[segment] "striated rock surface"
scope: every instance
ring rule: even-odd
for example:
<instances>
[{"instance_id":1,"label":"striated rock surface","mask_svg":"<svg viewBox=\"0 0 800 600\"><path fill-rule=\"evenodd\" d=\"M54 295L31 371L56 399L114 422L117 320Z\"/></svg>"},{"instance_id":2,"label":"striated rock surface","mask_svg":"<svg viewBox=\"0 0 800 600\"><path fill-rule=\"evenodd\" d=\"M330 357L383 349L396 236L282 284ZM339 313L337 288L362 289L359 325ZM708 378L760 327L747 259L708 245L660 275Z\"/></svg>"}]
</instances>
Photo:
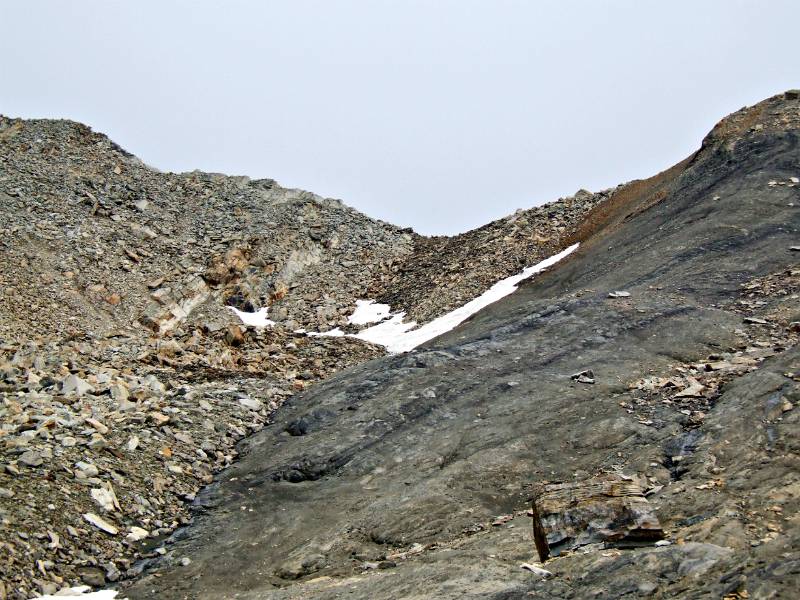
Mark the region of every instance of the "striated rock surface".
<instances>
[{"instance_id":1,"label":"striated rock surface","mask_svg":"<svg viewBox=\"0 0 800 600\"><path fill-rule=\"evenodd\" d=\"M800 296L797 286L800 189L793 180L800 172L800 101L782 95L739 113L717 127L697 154L651 179L625 185L578 225L579 252L448 333L408 354L378 359L340 373L287 401L270 426L240 444L241 458L198 497L195 520L125 594L134 599L160 594L167 598L621 598L791 598L800 576L797 400L800 363L797 346ZM544 485L576 484L615 472L634 478L664 531L664 541L631 548L592 544L565 552L537 567L529 504Z\"/></svg>"},{"instance_id":2,"label":"striated rock surface","mask_svg":"<svg viewBox=\"0 0 800 600\"><path fill-rule=\"evenodd\" d=\"M605 474L599 477L567 483L547 484L532 500L532 511L534 540L540 560L544 561L563 552L592 544L605 543L624 547L628 545L644 545L663 539L663 531L651 506L645 497L641 485L631 477L613 474Z\"/></svg>"}]
</instances>

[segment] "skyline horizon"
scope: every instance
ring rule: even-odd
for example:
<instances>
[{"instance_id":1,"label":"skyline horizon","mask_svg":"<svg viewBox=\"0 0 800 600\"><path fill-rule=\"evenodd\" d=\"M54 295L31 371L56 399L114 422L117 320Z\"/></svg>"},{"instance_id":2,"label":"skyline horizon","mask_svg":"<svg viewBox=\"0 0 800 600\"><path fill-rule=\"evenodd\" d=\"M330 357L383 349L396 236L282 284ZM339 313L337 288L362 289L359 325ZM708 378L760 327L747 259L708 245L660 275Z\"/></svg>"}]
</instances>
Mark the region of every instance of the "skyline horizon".
<instances>
[{"instance_id":1,"label":"skyline horizon","mask_svg":"<svg viewBox=\"0 0 800 600\"><path fill-rule=\"evenodd\" d=\"M449 233L423 233L417 230L414 226L390 221L376 216L349 202L347 198L342 198L323 194L306 186L286 186L279 177L261 176L255 176L241 172L233 172L211 171L199 168L176 171L161 168L149 162L119 142L110 133L95 128L92 124L80 121L67 117L63 118L55 117L18 117L0 113L0 115L11 119L65 121L89 127L93 132L103 135L123 151L131 155L148 167L160 173L172 173L178 175L199 172L222 175L230 177L245 177L251 180L269 179L286 189L295 189L305 192L309 192L327 199L337 200L371 218L378 221L383 221L398 227L411 229L415 232L426 237L454 237L478 229L495 221L501 220L513 215L517 212L559 201L564 198L571 197L583 190L593 193L611 190L634 181L646 180L659 174L692 155L699 149L702 142L702 136L697 142L696 147L671 164L665 165L657 171L648 175L622 181L600 189L594 189L579 187L572 193L552 198L525 206L520 207L465 230ZM781 95L792 88L787 89L762 98L752 104L746 105L719 117L707 130L706 135L722 120L741 109Z\"/></svg>"},{"instance_id":2,"label":"skyline horizon","mask_svg":"<svg viewBox=\"0 0 800 600\"><path fill-rule=\"evenodd\" d=\"M504 0L417 0L365 2L358 0L275 2L232 1L222 10L213 0L61 3L46 0L0 2L0 20L13 25L0 40L5 62L0 112L21 117L66 118L89 125L158 170L176 172L198 170L274 179L283 185L342 200L367 215L430 235L452 235L584 189L598 191L651 175L687 157L720 118L781 91L799 86L800 59L792 47L800 4L792 1L710 0L699 4L681 0L666 5L623 0L611 3Z\"/></svg>"}]
</instances>

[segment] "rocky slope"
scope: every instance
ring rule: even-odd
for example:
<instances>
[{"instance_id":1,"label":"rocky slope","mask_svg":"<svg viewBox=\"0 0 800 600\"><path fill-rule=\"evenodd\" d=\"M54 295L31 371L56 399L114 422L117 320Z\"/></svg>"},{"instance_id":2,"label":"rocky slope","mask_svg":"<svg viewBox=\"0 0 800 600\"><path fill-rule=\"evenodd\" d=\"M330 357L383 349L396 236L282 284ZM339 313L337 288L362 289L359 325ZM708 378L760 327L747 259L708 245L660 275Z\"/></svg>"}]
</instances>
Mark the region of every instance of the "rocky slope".
<instances>
[{"instance_id":1,"label":"rocky slope","mask_svg":"<svg viewBox=\"0 0 800 600\"><path fill-rule=\"evenodd\" d=\"M221 307L227 304L249 311L270 305L272 318L287 329L327 330L345 324L356 300L376 295L426 321L447 311L480 292L490 283L553 253L573 231L587 210L609 195L581 192L573 198L525 211L456 238L426 238L370 218L336 201L298 190L283 189L273 181L196 172L184 174L159 173L84 125L66 121L0 119L0 238L3 249L0 333L105 335L119 331L141 333L141 324L161 335L198 326L212 328L236 322Z\"/></svg>"},{"instance_id":2,"label":"rocky slope","mask_svg":"<svg viewBox=\"0 0 800 600\"><path fill-rule=\"evenodd\" d=\"M729 116L714 128L696 154L664 173L597 194L583 193L516 214L455 238L426 238L368 218L340 203L265 181L200 173L160 174L80 124L0 119L0 394L0 597L24 598L82 582L97 586L119 583L128 598L448 598L789 597L798 579L797 389L800 270L796 267L800 99L791 91ZM586 482L598 475L624 477L646 493L668 541L631 548L571 542L538 572L528 509L549 482ZM422 322L444 313L506 276L580 240L580 251L451 332L410 353L381 358L382 349L350 338L305 337L293 330L345 327L356 298L376 298ZM248 310L269 306L274 329L243 327L224 304Z\"/></svg>"},{"instance_id":3,"label":"rocky slope","mask_svg":"<svg viewBox=\"0 0 800 600\"><path fill-rule=\"evenodd\" d=\"M188 506L199 489L236 458L235 442L263 427L286 398L341 369L383 354L383 349L354 339L309 337L295 333L298 327L318 332L346 326L357 299L381 296L420 320L442 314L489 283L547 256L574 232L586 210L606 196L586 193L504 219L462 237L429 239L367 217L335 200L281 187L273 181L205 173L165 174L145 165L105 137L76 122L0 118L0 513L0 597L25 598L70 584L102 585L135 574L134 561L157 550L161 539L189 519ZM268 306L276 325L268 330L245 327L226 305L250 312ZM484 249L490 248L495 258L485 261ZM431 263L431 248L442 256ZM466 263L471 269L450 275Z\"/></svg>"},{"instance_id":4,"label":"rocky slope","mask_svg":"<svg viewBox=\"0 0 800 600\"><path fill-rule=\"evenodd\" d=\"M180 531L138 582L123 591L128 598L409 598L793 598L800 578L800 500L798 414L800 367L797 344L800 315L797 251L800 228L800 99L793 91L732 115L715 128L695 155L656 177L624 186L592 211L579 227L580 251L451 332L410 353L377 359L340 373L288 401L271 425L239 445L242 458L197 497L194 523ZM659 544L571 543L543 565L537 565L529 511L543 486L557 482L579 484L600 475L636 482L655 512L666 537Z\"/></svg>"}]
</instances>

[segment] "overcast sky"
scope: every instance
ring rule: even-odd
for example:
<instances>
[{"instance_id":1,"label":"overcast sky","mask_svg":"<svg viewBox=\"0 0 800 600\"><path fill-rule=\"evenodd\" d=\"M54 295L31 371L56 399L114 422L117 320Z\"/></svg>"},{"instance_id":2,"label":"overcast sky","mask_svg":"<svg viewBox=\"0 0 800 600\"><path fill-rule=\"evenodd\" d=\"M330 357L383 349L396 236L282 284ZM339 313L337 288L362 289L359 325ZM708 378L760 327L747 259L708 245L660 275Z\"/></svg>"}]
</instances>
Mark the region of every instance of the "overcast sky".
<instances>
[{"instance_id":1,"label":"overcast sky","mask_svg":"<svg viewBox=\"0 0 800 600\"><path fill-rule=\"evenodd\" d=\"M0 0L0 112L9 116L69 118L87 123L161 171L203 170L272 178L283 184L338 198L370 215L429 234L461 232L514 211L573 193L581 187L595 191L660 171L691 153L719 117L800 84L800 1L585 1L423 0L218 1Z\"/></svg>"}]
</instances>

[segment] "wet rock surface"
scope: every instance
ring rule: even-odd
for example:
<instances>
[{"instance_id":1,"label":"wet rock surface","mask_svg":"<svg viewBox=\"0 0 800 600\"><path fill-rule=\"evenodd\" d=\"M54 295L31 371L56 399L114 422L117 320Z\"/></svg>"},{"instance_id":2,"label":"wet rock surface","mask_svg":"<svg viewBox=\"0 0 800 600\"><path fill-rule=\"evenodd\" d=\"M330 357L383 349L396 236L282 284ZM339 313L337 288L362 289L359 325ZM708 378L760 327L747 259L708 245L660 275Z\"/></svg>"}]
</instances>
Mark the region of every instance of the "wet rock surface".
<instances>
[{"instance_id":1,"label":"wet rock surface","mask_svg":"<svg viewBox=\"0 0 800 600\"><path fill-rule=\"evenodd\" d=\"M715 128L699 153L654 178L624 186L577 227L583 245L572 257L446 334L409 354L381 358L346 370L292 398L277 413L275 422L240 444L241 458L198 495L196 518L125 594L129 597L202 598L497 598L791 598L800 575L797 387L800 362L796 341L800 295L796 290L799 189L787 183L800 172L800 103L780 96L738 114ZM629 549L590 544L536 565L529 502L543 485L581 482L606 474L635 478L667 537L656 545ZM572 377L589 372L593 384Z\"/></svg>"}]
</instances>

